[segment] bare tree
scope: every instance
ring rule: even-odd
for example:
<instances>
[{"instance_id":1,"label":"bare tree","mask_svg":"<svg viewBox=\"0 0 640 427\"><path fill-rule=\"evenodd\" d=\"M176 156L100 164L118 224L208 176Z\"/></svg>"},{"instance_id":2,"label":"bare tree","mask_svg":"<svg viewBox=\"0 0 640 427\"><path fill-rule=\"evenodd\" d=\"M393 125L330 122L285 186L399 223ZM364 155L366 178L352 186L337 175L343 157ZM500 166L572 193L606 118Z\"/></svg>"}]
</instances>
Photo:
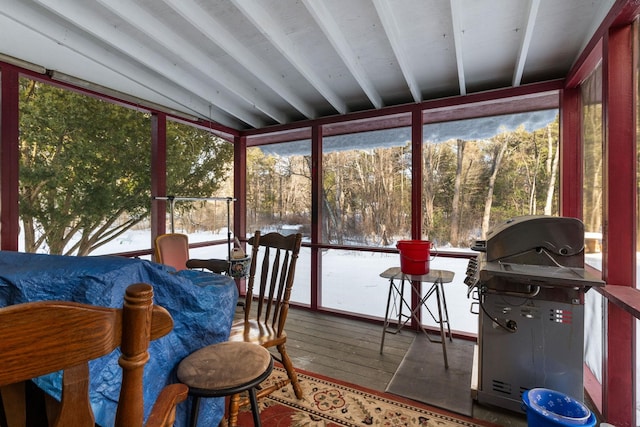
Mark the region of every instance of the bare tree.
<instances>
[{"instance_id":1,"label":"bare tree","mask_svg":"<svg viewBox=\"0 0 640 427\"><path fill-rule=\"evenodd\" d=\"M546 127L547 129L548 152L547 161L548 180L547 187L546 198L544 210L544 215L551 215L552 213L555 190L556 179L558 171L560 152L560 146L557 140L554 148L554 140L551 130L551 124Z\"/></svg>"},{"instance_id":2,"label":"bare tree","mask_svg":"<svg viewBox=\"0 0 640 427\"><path fill-rule=\"evenodd\" d=\"M424 199L424 226L426 230L432 230L435 221L434 218L434 202L438 184L435 175L439 168L441 150L439 150L436 144L425 144L423 151L425 173L423 183Z\"/></svg>"},{"instance_id":3,"label":"bare tree","mask_svg":"<svg viewBox=\"0 0 640 427\"><path fill-rule=\"evenodd\" d=\"M466 141L459 139L456 142L457 151L456 149L457 158L454 188L451 211L451 222L450 243L457 245L460 239L459 237L460 233L459 229L460 221L460 210L461 208L460 203L462 178L464 155Z\"/></svg>"},{"instance_id":4,"label":"bare tree","mask_svg":"<svg viewBox=\"0 0 640 427\"><path fill-rule=\"evenodd\" d=\"M501 138L496 138L496 141L491 145L490 174L485 199L483 216L482 217L482 230L481 232L482 238L486 238L486 234L489 229L491 209L493 200L494 191L496 180L501 163L508 146L509 139L506 136Z\"/></svg>"}]
</instances>

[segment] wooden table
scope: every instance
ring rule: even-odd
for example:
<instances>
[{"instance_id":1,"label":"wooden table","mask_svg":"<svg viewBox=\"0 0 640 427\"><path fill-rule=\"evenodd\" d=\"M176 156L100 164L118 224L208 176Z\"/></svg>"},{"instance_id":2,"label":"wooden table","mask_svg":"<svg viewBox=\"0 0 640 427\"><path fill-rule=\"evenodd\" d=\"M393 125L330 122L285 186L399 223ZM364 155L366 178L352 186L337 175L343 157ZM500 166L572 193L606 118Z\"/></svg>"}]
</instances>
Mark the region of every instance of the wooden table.
<instances>
[{"instance_id":1,"label":"wooden table","mask_svg":"<svg viewBox=\"0 0 640 427\"><path fill-rule=\"evenodd\" d=\"M385 333L398 333L409 321L413 320L418 328L422 330L430 341L442 344L443 355L445 368L449 368L446 350L446 338L452 339L443 283L451 283L454 277L454 271L431 269L427 274L421 275L404 274L399 267L390 267L379 275L382 277L388 279L390 283L382 334L380 353L383 353ZM418 314L423 306L439 326L440 332L440 339L436 340L432 338L422 324ZM397 320L395 331L389 328L390 322L389 312L392 308L396 310ZM437 307L437 313L433 312L427 304L428 300L435 295ZM404 290L406 280L411 284L411 292L407 301ZM431 283L430 287L425 294L421 295L420 283ZM415 294L419 302L413 309L411 303L411 296ZM402 313L404 308L408 309L409 314Z\"/></svg>"}]
</instances>

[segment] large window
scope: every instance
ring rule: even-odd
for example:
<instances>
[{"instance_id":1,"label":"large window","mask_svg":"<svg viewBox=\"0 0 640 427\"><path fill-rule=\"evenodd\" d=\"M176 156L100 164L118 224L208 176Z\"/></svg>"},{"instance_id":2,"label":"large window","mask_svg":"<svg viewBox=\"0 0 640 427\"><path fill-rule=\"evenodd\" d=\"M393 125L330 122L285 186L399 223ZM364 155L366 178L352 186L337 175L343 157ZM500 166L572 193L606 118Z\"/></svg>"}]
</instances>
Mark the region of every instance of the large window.
<instances>
[{"instance_id":1,"label":"large window","mask_svg":"<svg viewBox=\"0 0 640 427\"><path fill-rule=\"evenodd\" d=\"M233 201L233 147L231 143L215 136L207 130L172 121L167 121L167 196L175 196L172 207L168 201L166 230L187 234L191 243L206 241L222 241L227 243L191 249L190 256L194 258L227 258L234 239L232 224L233 213L236 205Z\"/></svg>"},{"instance_id":2,"label":"large window","mask_svg":"<svg viewBox=\"0 0 640 427\"><path fill-rule=\"evenodd\" d=\"M557 109L526 113L514 114L423 125L423 162L424 166L423 183L423 228L425 237L439 245L455 248L469 248L473 240L484 237L489 228L512 217L524 215L554 215L558 213L559 147Z\"/></svg>"},{"instance_id":3,"label":"large window","mask_svg":"<svg viewBox=\"0 0 640 427\"><path fill-rule=\"evenodd\" d=\"M341 245L395 248L397 240L410 238L411 220L411 170L410 129L405 127L331 136L323 138L322 201L322 243ZM398 254L360 252L356 250L330 250L322 254L322 306L335 310L383 318L388 290L388 281L378 276L384 270L399 263Z\"/></svg>"},{"instance_id":4,"label":"large window","mask_svg":"<svg viewBox=\"0 0 640 427\"><path fill-rule=\"evenodd\" d=\"M494 223L512 216L532 214L558 214L558 110L553 110L453 122L426 124L423 128L424 141L422 149L422 221L423 237L434 242L435 251L463 250L469 252L470 243L479 237L483 227L489 225L489 216ZM326 137L323 141L323 242L330 244L393 248L398 240L410 238L412 208L411 204L412 170L411 132L409 126ZM330 250L322 257L322 307L382 317L389 285L378 276L386 267L399 265L398 254L363 253L346 250ZM463 283L467 260L438 256L433 260L432 267L455 271L456 279L447 289L449 308L455 321L454 329L477 332L477 318L470 313L466 287ZM365 304L361 298L351 298L355 295L369 295ZM425 323L430 324L429 318L423 313Z\"/></svg>"},{"instance_id":5,"label":"large window","mask_svg":"<svg viewBox=\"0 0 640 427\"><path fill-rule=\"evenodd\" d=\"M299 231L308 236L310 232L311 189L310 141L275 144L258 147L251 147L247 149L247 175L246 179L247 219L247 231L251 235L254 230L289 232L293 230Z\"/></svg>"},{"instance_id":6,"label":"large window","mask_svg":"<svg viewBox=\"0 0 640 427\"><path fill-rule=\"evenodd\" d=\"M246 205L247 238L257 230L264 232L276 231L283 234L302 233L304 242L310 239L311 209L311 142L307 140L300 141L247 148ZM304 304L310 304L310 254L308 248L302 248L297 263L291 301Z\"/></svg>"},{"instance_id":7,"label":"large window","mask_svg":"<svg viewBox=\"0 0 640 427\"><path fill-rule=\"evenodd\" d=\"M411 218L411 166L410 129L406 127L325 137L323 141L322 199L323 219L322 235L325 243L345 245L376 246L381 247L392 246L396 240L410 238Z\"/></svg>"},{"instance_id":8,"label":"large window","mask_svg":"<svg viewBox=\"0 0 640 427\"><path fill-rule=\"evenodd\" d=\"M19 193L21 228L20 251L59 254L88 255L104 245L115 240L132 227L147 225L150 202L150 120L148 115L104 101L25 78L20 78L20 181Z\"/></svg>"},{"instance_id":9,"label":"large window","mask_svg":"<svg viewBox=\"0 0 640 427\"><path fill-rule=\"evenodd\" d=\"M149 114L26 78L21 78L20 83L20 207L21 230L20 251L57 254L90 255L147 250L151 244L150 220L151 194L150 158L151 150L151 118ZM233 150L231 144L213 136L208 131L176 122L167 122L167 196L210 197L220 192L232 195L231 173ZM213 232L226 236L225 206L176 202L173 216L167 211L167 229L189 234L191 241L201 239L212 240Z\"/></svg>"}]
</instances>

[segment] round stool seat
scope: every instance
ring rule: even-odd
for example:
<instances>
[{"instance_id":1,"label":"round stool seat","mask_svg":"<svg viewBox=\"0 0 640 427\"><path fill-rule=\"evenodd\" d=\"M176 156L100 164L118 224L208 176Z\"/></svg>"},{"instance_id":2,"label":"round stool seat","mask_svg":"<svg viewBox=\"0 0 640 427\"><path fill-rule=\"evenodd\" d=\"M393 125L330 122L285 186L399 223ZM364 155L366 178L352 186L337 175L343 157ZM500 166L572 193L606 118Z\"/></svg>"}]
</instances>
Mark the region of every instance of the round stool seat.
<instances>
[{"instance_id":1,"label":"round stool seat","mask_svg":"<svg viewBox=\"0 0 640 427\"><path fill-rule=\"evenodd\" d=\"M177 370L177 379L189 387L189 394L195 398L192 410L191 425L196 425L199 402L199 398L230 396L248 390L250 394L255 425L259 425L259 420L254 388L266 379L271 373L273 366L273 361L270 352L260 345L244 342L224 342L207 346L194 352L181 361Z\"/></svg>"}]
</instances>

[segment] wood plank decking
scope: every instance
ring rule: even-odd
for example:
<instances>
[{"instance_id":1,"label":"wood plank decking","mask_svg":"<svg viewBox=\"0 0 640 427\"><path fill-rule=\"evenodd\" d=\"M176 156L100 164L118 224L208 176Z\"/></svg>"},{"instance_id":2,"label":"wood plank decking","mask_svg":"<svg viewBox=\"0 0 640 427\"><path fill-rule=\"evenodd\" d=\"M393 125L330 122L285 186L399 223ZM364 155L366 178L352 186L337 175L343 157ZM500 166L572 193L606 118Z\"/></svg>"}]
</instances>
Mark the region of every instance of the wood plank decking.
<instances>
[{"instance_id":1,"label":"wood plank decking","mask_svg":"<svg viewBox=\"0 0 640 427\"><path fill-rule=\"evenodd\" d=\"M397 334L386 334L384 352L380 355L380 344L382 328L379 324L296 308L290 308L286 326L287 336L287 349L295 367L304 370L348 382L379 391L384 391L412 342L415 335L413 331L406 329ZM526 416L497 408L488 408L474 405L474 418L489 421L501 426L523 427L527 425Z\"/></svg>"}]
</instances>

